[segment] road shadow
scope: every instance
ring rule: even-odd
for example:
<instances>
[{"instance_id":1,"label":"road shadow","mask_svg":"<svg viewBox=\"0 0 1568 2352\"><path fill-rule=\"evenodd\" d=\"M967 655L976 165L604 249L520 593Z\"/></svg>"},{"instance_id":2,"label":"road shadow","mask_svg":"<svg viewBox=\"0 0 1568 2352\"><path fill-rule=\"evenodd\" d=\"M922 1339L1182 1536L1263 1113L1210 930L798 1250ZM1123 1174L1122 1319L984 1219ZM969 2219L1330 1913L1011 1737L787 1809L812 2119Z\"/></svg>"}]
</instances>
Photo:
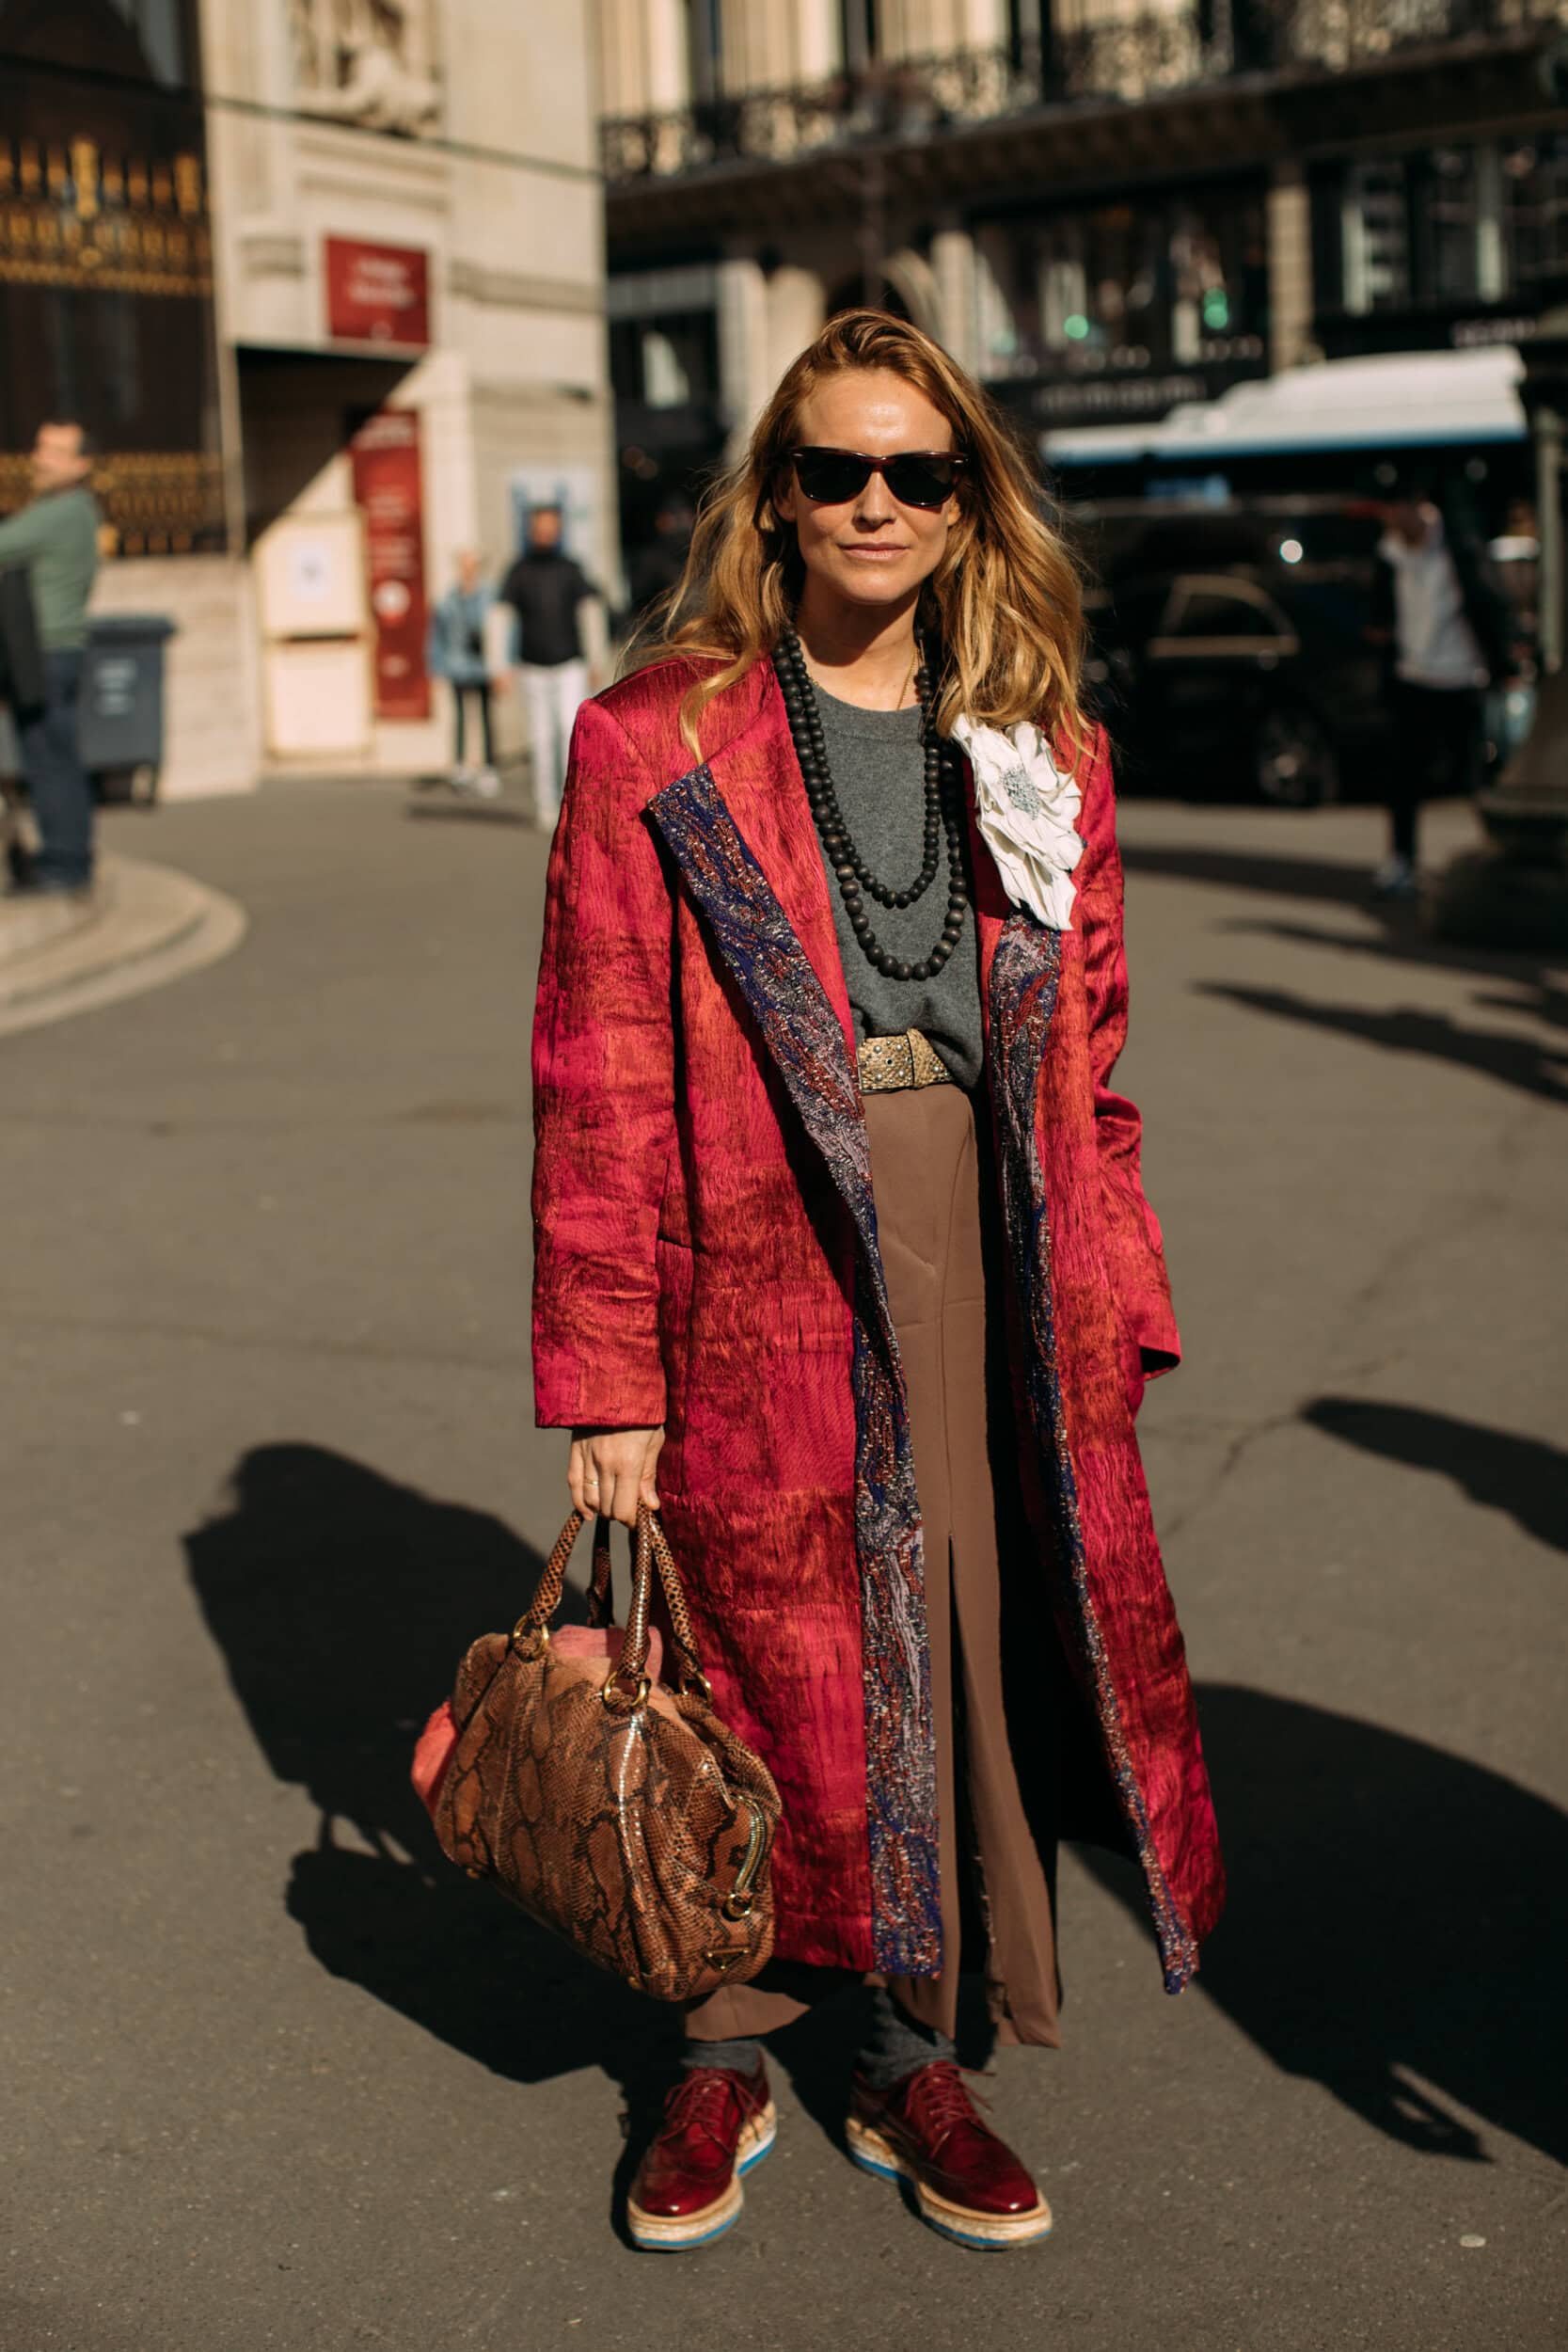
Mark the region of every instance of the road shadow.
<instances>
[{"instance_id":1,"label":"road shadow","mask_svg":"<svg viewBox=\"0 0 1568 2352\"><path fill-rule=\"evenodd\" d=\"M1568 1550L1568 1454L1546 1442L1427 1409L1387 1402L1330 1396L1316 1399L1303 1409L1302 1419L1329 1435L1388 1459L1448 1477L1473 1502L1509 1513L1524 1532L1558 1550Z\"/></svg>"},{"instance_id":2,"label":"road shadow","mask_svg":"<svg viewBox=\"0 0 1568 2352\"><path fill-rule=\"evenodd\" d=\"M293 1858L285 1899L316 1961L493 2073L527 2084L597 2065L622 2089L626 2137L611 2186L611 2223L625 2238L625 2193L657 2118L681 2033L679 2010L643 1998L589 1964L487 1887L471 1883L443 1856L408 1777L413 1744L430 1710L448 1691L460 1655L476 1634L515 1622L542 1569L543 1558L494 1516L435 1499L324 1447L296 1441L253 1448L234 1467L224 1509L183 1539L193 1585L258 1744L278 1780L302 1787L321 1814L317 1842ZM839 2140L864 2004L852 1986L785 2030L768 2049L810 2115ZM580 1590L568 1588L562 1618L581 1623L586 1610Z\"/></svg>"},{"instance_id":3,"label":"road shadow","mask_svg":"<svg viewBox=\"0 0 1568 2352\"><path fill-rule=\"evenodd\" d=\"M1521 1786L1467 1760L1372 1724L1256 1690L1209 1684L1197 1695L1230 1879L1227 1911L1206 1951L1197 1983L1284 2073L1315 2080L1374 2128L1419 2153L1487 2162L1483 2141L1461 2108L1561 2162L1568 2161L1562 1953L1568 1947L1568 1814ZM1136 1875L1105 1856L1082 1851L1087 1867L1141 1921L1147 1916Z\"/></svg>"},{"instance_id":4,"label":"road shadow","mask_svg":"<svg viewBox=\"0 0 1568 2352\"><path fill-rule=\"evenodd\" d=\"M1278 920L1234 920L1220 927L1228 934L1267 938L1413 969L1448 972L1465 977L1507 982L1512 993L1477 993L1477 1005L1539 1020L1556 1028L1568 1027L1568 990L1560 978L1564 958L1527 949L1484 948L1468 943L1448 942L1408 926L1354 932L1308 923Z\"/></svg>"},{"instance_id":5,"label":"road shadow","mask_svg":"<svg viewBox=\"0 0 1568 2352\"><path fill-rule=\"evenodd\" d=\"M1327 1031L1392 1051L1439 1059L1497 1079L1540 1100L1568 1104L1568 1057L1538 1040L1513 1033L1465 1028L1449 1015L1411 1008L1379 1010L1317 1002L1286 991L1207 982L1196 984L1196 993L1274 1017Z\"/></svg>"},{"instance_id":6,"label":"road shadow","mask_svg":"<svg viewBox=\"0 0 1568 2352\"><path fill-rule=\"evenodd\" d=\"M1121 861L1126 872L1196 882L1291 898L1354 906L1393 922L1403 918L1400 911L1380 909L1370 899L1370 875L1365 864L1296 857L1286 853L1132 843L1120 843Z\"/></svg>"},{"instance_id":7,"label":"road shadow","mask_svg":"<svg viewBox=\"0 0 1568 2352\"><path fill-rule=\"evenodd\" d=\"M493 1515L437 1501L325 1447L300 1442L258 1446L236 1464L224 1510L184 1538L193 1586L257 1741L279 1780L302 1787L321 1813L318 1840L293 1859L286 1901L317 1961L497 2074L531 2082L599 2064L628 2090L676 2026L664 2011L588 1965L488 1888L468 1881L441 1853L408 1776L414 1740L431 1708L448 1692L460 1654L479 1633L512 1624L528 1601L543 1561ZM572 1593L562 1613L581 1619L582 1601Z\"/></svg>"}]
</instances>

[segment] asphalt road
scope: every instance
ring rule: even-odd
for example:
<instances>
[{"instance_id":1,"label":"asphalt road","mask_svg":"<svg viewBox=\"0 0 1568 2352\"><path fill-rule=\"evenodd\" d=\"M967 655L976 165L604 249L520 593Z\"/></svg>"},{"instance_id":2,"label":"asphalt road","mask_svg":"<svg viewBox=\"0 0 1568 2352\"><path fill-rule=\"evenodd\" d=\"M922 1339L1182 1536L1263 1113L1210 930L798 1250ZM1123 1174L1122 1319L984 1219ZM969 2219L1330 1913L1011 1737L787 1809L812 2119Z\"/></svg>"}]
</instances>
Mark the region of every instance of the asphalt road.
<instances>
[{"instance_id":1,"label":"asphalt road","mask_svg":"<svg viewBox=\"0 0 1568 2352\"><path fill-rule=\"evenodd\" d=\"M252 921L236 956L157 993L0 1043L5 1581L7 2173L3 2352L529 2352L557 2344L1010 2352L1547 2352L1568 2318L1568 2121L1561 2026L1568 1899L1568 1757L1563 1728L1563 975L1523 961L1442 955L1363 909L1374 819L1134 804L1126 812L1135 1022L1124 1074L1148 1117L1148 1182L1165 1224L1189 1360L1146 1405L1146 1458L1202 1698L1234 1892L1199 1986L1169 2002L1125 1878L1069 1860L1062 1886L1067 2048L1005 2057L991 2093L1057 2209L1056 2235L1037 2252L986 2260L932 2238L833 2144L847 2021L820 2019L780 2052L782 2138L728 2241L680 2262L634 2256L610 2226L624 2084L646 2075L668 2023L595 1979L431 1854L404 1780L409 1740L469 1636L514 1615L562 1514L562 1439L531 1431L527 1332L527 1037L544 851L532 834L489 823L412 821L392 791L331 787L113 819L113 837L234 893Z\"/></svg>"}]
</instances>

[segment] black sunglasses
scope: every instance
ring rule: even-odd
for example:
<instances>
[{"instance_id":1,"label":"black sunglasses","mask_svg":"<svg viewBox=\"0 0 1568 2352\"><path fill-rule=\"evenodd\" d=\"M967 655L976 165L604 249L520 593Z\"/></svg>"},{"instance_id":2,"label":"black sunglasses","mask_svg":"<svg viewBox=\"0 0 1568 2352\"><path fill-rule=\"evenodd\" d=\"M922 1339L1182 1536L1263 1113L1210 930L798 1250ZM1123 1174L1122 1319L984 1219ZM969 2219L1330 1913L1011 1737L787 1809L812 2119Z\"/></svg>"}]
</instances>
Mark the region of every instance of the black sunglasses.
<instances>
[{"instance_id":1,"label":"black sunglasses","mask_svg":"<svg viewBox=\"0 0 1568 2352\"><path fill-rule=\"evenodd\" d=\"M793 449L791 458L800 491L815 503L846 504L862 494L873 473L881 474L893 498L901 505L928 510L940 508L951 496L966 461L958 453L905 451L884 457L833 448L811 446Z\"/></svg>"}]
</instances>

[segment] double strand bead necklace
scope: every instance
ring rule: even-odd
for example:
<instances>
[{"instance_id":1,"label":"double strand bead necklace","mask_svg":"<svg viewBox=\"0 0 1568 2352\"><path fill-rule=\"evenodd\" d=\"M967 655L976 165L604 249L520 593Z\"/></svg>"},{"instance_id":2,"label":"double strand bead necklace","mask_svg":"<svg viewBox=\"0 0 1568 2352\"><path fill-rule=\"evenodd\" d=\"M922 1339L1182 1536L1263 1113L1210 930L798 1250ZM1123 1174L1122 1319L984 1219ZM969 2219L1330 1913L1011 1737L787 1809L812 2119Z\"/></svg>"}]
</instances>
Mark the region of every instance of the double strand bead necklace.
<instances>
[{"instance_id":1,"label":"double strand bead necklace","mask_svg":"<svg viewBox=\"0 0 1568 2352\"><path fill-rule=\"evenodd\" d=\"M881 882L860 855L844 820L832 776L816 693L795 628L785 627L775 656L775 668L809 801L826 857L834 874L855 939L870 963L885 977L900 980L927 979L939 973L950 959L961 936L968 899L963 860L963 818L955 763L932 723L930 669L923 655L914 684L921 709L925 762L924 862L915 882L900 891ZM943 832L946 839L949 888L946 915L939 940L929 954L918 964L895 956L876 938L864 904L865 896L888 909L904 909L918 902L936 877Z\"/></svg>"}]
</instances>

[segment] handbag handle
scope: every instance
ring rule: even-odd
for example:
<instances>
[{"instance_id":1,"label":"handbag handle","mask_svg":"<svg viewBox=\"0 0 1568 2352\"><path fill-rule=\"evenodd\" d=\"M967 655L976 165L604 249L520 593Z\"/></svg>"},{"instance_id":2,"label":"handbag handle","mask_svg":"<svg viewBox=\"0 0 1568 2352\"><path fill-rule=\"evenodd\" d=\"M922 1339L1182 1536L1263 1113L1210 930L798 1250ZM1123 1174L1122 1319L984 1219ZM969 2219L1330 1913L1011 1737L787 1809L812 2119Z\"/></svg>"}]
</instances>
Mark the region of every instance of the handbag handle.
<instances>
[{"instance_id":1,"label":"handbag handle","mask_svg":"<svg viewBox=\"0 0 1568 2352\"><path fill-rule=\"evenodd\" d=\"M679 1689L711 1701L711 1691L699 1661L685 1592L671 1548L656 1513L644 1502L639 1506L632 1568L632 1593L621 1659L607 1677L604 1692L607 1705L641 1705L648 1693L646 1672L653 1582L656 1566L662 1586L679 1661ZM512 1639L528 1656L540 1653L562 1597L566 1565L588 1515L574 1508L557 1539L538 1582L529 1609L514 1627ZM591 1625L610 1624L610 1521L602 1516L596 1519L589 1607Z\"/></svg>"}]
</instances>

